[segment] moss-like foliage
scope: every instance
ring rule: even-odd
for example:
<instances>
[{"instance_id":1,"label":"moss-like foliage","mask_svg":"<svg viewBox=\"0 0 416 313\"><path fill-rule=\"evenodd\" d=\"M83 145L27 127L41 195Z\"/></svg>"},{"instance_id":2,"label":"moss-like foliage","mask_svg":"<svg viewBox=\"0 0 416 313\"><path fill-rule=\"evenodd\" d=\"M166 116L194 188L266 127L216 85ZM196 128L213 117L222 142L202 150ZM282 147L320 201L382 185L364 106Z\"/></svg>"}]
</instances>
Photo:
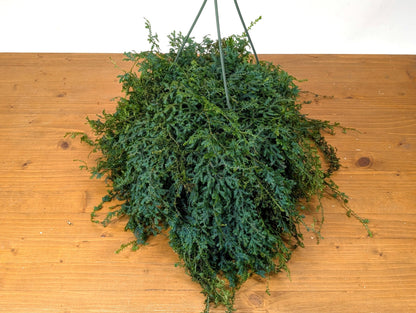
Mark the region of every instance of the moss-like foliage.
<instances>
[{"instance_id":1,"label":"moss-like foliage","mask_svg":"<svg viewBox=\"0 0 416 313\"><path fill-rule=\"evenodd\" d=\"M183 35L173 33L169 36L172 49L167 53L159 53L157 36L149 34L152 51L139 53L125 53L126 60L134 64L131 70L119 76L125 96L119 99L115 113L102 113L97 119L88 121L94 133L93 138L83 133L76 133L99 154L95 166L89 169L95 178L105 177L111 188L92 214L93 220L97 211L107 202L118 200L102 223L106 225L114 217L129 216L126 230L132 231L137 239L133 243L133 247L146 243L148 238L167 229L171 246L189 275L200 284L206 297L206 313L211 305L223 304L231 313L236 290L254 273L263 277L287 269L286 264L295 246L302 246L300 227L303 223L303 211L309 207L320 208L320 200L327 191L346 202L346 197L330 177L340 166L335 150L324 138L323 133L332 134L337 124L310 118L300 112L299 90L293 77L278 66L265 62L254 62L245 36L232 36L222 40L228 89L230 97L230 108L226 103L220 62L219 43L206 37L200 44L190 39L178 60L174 62L178 50L184 39ZM360 219L366 226L367 221Z\"/></svg>"}]
</instances>

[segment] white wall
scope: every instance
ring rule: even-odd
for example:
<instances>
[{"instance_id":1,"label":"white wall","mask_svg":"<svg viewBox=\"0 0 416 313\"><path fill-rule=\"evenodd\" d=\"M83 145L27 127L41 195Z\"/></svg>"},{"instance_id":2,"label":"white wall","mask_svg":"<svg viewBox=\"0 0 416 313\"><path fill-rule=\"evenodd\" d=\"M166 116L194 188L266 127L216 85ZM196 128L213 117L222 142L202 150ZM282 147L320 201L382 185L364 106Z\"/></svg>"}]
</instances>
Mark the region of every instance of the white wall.
<instances>
[{"instance_id":1,"label":"white wall","mask_svg":"<svg viewBox=\"0 0 416 313\"><path fill-rule=\"evenodd\" d=\"M199 0L61 0L0 0L0 52L116 52L148 50L147 32L144 28L144 18L150 19L153 30L159 34L163 50L167 49L167 35L173 30L187 32L195 17L203 1ZM258 53L359 53L382 54L416 54L416 0L239 0L240 8L247 24L261 15L263 18L250 33ZM219 5L222 36L243 32L233 0L218 0ZM213 0L209 0L193 33L198 38L206 34L216 35L215 21Z\"/></svg>"}]
</instances>

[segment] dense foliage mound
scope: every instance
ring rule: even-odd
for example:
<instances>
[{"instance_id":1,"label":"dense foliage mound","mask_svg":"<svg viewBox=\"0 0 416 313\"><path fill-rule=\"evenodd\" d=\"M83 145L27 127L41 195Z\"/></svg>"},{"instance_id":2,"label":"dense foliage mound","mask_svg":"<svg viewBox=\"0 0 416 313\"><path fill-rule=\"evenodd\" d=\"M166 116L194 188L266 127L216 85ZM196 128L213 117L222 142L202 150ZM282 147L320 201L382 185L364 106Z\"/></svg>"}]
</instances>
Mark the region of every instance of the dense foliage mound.
<instances>
[{"instance_id":1,"label":"dense foliage mound","mask_svg":"<svg viewBox=\"0 0 416 313\"><path fill-rule=\"evenodd\" d=\"M172 49L167 53L159 53L157 37L150 33L151 51L139 53L126 53L126 60L134 64L131 70L119 76L125 96L119 99L116 111L111 114L104 112L95 120L87 120L94 133L93 138L84 133L74 133L100 154L94 167L88 169L96 177L105 177L111 188L92 214L93 220L96 213L106 202L117 201L102 224L106 225L113 217L128 216L127 230L131 230L135 236L134 247L146 243L148 237L168 229L170 245L179 256L182 264L191 277L201 285L206 298L206 313L211 304L222 304L232 312L235 291L253 274L264 276L284 270L294 247L303 243L300 227L303 223L303 211L309 207L320 208L320 200L327 191L346 202L345 196L330 177L340 166L335 150L324 138L323 133L332 134L337 124L313 119L300 112L299 90L294 78L277 66L266 62L256 63L253 59L245 36L232 36L221 41L223 51L230 102L226 103L220 62L219 43L206 37L200 44L190 39L176 63L175 58L184 38L181 34L172 33L169 37Z\"/></svg>"}]
</instances>

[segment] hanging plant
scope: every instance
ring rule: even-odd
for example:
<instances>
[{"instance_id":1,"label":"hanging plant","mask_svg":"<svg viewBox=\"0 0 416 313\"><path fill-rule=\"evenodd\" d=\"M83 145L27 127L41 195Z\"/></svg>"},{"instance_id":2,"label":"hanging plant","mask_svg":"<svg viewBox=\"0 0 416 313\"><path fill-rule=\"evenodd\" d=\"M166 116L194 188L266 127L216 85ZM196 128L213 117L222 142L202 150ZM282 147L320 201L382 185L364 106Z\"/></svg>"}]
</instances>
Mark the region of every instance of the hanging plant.
<instances>
[{"instance_id":1,"label":"hanging plant","mask_svg":"<svg viewBox=\"0 0 416 313\"><path fill-rule=\"evenodd\" d=\"M95 178L104 177L109 185L108 193L91 214L95 222L96 213L108 202L117 201L101 224L106 225L114 218L125 216L129 218L125 229L134 232L136 239L123 247L130 245L134 248L146 243L149 237L168 229L169 244L178 255L181 263L193 280L199 283L206 298L205 312L209 312L210 304L224 305L231 313L236 290L253 274L264 277L287 269L287 263L294 248L302 245L301 227L304 223L304 212L311 208L321 209L320 199L327 193L347 204L347 198L330 177L340 166L336 151L325 139L324 134L333 134L339 124L313 119L300 112L302 106L295 78L276 65L266 62L257 62L252 55L247 34L233 36L215 41L206 36L200 43L174 32L169 36L171 49L167 54L159 51L157 35L152 34L150 24L146 23L152 48L149 52L125 53L126 61L134 63L132 69L119 76L125 95L118 99L118 105L114 113L104 112L95 119L87 119L95 136L90 137L85 133L72 133L99 153L95 166L88 169ZM367 227L367 222L347 207L348 215L354 215ZM227 77L228 102L225 94L223 74Z\"/></svg>"}]
</instances>

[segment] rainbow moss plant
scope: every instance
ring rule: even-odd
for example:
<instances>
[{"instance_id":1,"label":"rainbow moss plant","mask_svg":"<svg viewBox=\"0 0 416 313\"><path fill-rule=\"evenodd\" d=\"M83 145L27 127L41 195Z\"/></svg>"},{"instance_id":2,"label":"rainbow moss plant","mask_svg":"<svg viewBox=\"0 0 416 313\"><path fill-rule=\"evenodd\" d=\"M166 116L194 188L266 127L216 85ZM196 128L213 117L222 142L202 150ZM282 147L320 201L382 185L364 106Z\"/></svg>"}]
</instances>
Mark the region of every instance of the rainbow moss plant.
<instances>
[{"instance_id":1,"label":"rainbow moss plant","mask_svg":"<svg viewBox=\"0 0 416 313\"><path fill-rule=\"evenodd\" d=\"M232 311L235 292L252 274L264 277L285 269L294 247L302 245L301 227L304 223L304 211L309 208L321 208L320 200L327 192L346 203L347 198L330 177L341 166L335 150L325 139L324 134L333 134L338 124L309 118L300 112L299 89L294 78L278 66L265 62L256 63L250 53L246 36L232 36L218 42L205 37L200 44L190 38L179 59L174 59L185 38L180 34L173 33L169 36L171 48L167 54L159 52L157 36L150 33L151 51L125 54L126 60L133 63L132 69L119 76L125 95L118 99L118 105L114 113L103 113L94 120L87 120L95 136L88 137L86 133L72 133L73 138L78 135L98 153L95 166L88 169L95 178L105 177L110 188L92 214L92 218L107 202L118 201L101 223L105 225L113 218L128 216L126 229L134 233L136 240L131 243L134 249L145 243L149 237L168 229L169 242L189 275L200 284L206 299L205 312L209 312L210 305L225 305L228 312ZM220 62L219 43L223 50L230 102L226 103ZM360 218L347 208L347 214L356 216L367 228L367 221Z\"/></svg>"}]
</instances>

